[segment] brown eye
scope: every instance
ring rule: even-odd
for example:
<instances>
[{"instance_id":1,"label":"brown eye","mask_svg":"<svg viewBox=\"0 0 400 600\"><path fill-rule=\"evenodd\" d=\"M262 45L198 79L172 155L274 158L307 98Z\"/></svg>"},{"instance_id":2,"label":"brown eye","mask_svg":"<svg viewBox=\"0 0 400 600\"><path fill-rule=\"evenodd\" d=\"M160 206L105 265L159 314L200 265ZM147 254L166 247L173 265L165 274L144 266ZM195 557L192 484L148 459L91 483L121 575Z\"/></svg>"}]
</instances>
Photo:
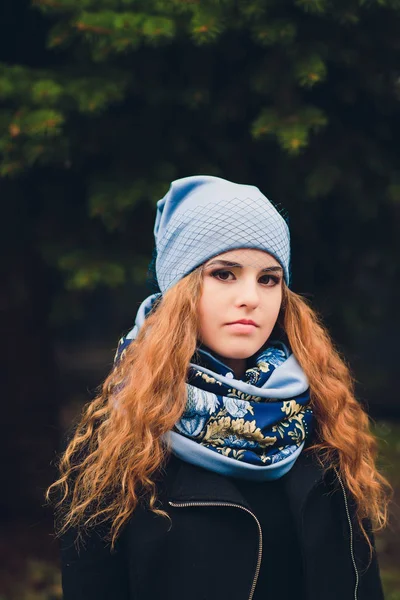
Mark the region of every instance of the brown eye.
<instances>
[{"instance_id":1,"label":"brown eye","mask_svg":"<svg viewBox=\"0 0 400 600\"><path fill-rule=\"evenodd\" d=\"M230 280L224 275L229 275L229 274L233 275L234 274L230 271L226 270L218 270L211 273L211 276L222 281L226 281Z\"/></svg>"},{"instance_id":2,"label":"brown eye","mask_svg":"<svg viewBox=\"0 0 400 600\"><path fill-rule=\"evenodd\" d=\"M279 277L271 275L265 275L259 280L265 280L261 282L271 287L279 283L280 279Z\"/></svg>"}]
</instances>

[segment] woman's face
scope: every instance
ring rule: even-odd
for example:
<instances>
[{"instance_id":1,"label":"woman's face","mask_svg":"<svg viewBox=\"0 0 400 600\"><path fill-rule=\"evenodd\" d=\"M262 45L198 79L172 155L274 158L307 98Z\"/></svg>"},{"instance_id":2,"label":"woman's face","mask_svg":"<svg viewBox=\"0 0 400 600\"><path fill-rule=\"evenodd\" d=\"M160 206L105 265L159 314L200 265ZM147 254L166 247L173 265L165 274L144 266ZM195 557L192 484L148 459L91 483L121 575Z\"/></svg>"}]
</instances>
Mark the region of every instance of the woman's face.
<instances>
[{"instance_id":1,"label":"woman's face","mask_svg":"<svg viewBox=\"0 0 400 600\"><path fill-rule=\"evenodd\" d=\"M203 265L203 289L199 306L200 328L199 336L201 342L220 357L235 373L236 377L243 376L246 366L246 359L258 351L270 336L278 317L282 299L282 289L283 269L275 258L263 250L242 248L225 252L212 258ZM242 319L254 321L255 325L232 325L232 323Z\"/></svg>"}]
</instances>

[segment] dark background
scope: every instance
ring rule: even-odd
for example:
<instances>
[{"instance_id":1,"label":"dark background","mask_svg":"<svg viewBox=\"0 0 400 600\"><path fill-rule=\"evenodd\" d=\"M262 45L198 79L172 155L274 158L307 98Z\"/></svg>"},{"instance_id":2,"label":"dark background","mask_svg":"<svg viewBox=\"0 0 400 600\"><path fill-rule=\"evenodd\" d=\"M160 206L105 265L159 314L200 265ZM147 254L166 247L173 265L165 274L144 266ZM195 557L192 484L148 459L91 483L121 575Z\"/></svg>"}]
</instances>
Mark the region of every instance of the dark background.
<instances>
[{"instance_id":1,"label":"dark background","mask_svg":"<svg viewBox=\"0 0 400 600\"><path fill-rule=\"evenodd\" d=\"M357 382L357 396L370 413L380 443L382 467L398 490L400 443L400 408L397 389L400 286L399 282L400 136L400 7L395 2L259 1L219 0L214 2L86 0L8 0L0 6L0 140L1 258L4 268L0 292L3 378L2 489L1 499L0 600L42 600L60 597L57 546L52 537L52 513L44 504L44 491L55 476L54 462L64 433L110 369L117 341L132 325L139 302L152 291L146 284L146 270L152 254L155 206L173 179L193 174L211 174L260 187L267 197L287 211L292 235L292 289L311 299L350 365ZM378 539L388 599L400 599L399 549L395 521L392 528Z\"/></svg>"}]
</instances>

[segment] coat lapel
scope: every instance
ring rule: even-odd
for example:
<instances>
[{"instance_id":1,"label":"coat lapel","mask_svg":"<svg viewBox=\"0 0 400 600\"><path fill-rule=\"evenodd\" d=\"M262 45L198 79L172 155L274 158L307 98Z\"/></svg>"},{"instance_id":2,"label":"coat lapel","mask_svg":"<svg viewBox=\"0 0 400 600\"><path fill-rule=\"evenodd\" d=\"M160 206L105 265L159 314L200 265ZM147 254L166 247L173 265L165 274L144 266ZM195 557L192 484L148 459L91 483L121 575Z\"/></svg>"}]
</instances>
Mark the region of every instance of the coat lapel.
<instances>
[{"instance_id":1,"label":"coat lapel","mask_svg":"<svg viewBox=\"0 0 400 600\"><path fill-rule=\"evenodd\" d=\"M306 501L311 491L324 477L325 473L314 452L302 452L298 459L284 478L287 495L293 512L297 512L300 514L303 510Z\"/></svg>"},{"instance_id":2,"label":"coat lapel","mask_svg":"<svg viewBox=\"0 0 400 600\"><path fill-rule=\"evenodd\" d=\"M235 485L233 479L191 464L175 457L171 458L180 463L175 476L169 489L169 495L168 500L179 502L188 502L193 501L206 502L210 501L215 502L225 502L242 505L249 509L250 507Z\"/></svg>"},{"instance_id":3,"label":"coat lapel","mask_svg":"<svg viewBox=\"0 0 400 600\"><path fill-rule=\"evenodd\" d=\"M168 499L177 502L204 501L227 502L250 508L237 487L234 479L185 462L173 456L170 459L178 462L173 480L169 488ZM309 494L314 487L324 477L324 471L313 453L303 452L292 468L284 477L285 487L294 516L300 518L302 510Z\"/></svg>"}]
</instances>

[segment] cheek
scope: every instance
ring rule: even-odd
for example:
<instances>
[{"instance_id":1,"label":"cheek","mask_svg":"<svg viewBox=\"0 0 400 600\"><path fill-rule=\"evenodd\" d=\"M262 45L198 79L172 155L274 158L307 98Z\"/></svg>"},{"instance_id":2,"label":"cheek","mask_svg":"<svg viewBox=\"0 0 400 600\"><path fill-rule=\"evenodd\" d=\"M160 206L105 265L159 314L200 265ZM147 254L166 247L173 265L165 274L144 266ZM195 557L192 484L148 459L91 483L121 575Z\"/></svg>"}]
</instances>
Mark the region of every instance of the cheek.
<instances>
[{"instance_id":1,"label":"cheek","mask_svg":"<svg viewBox=\"0 0 400 600\"><path fill-rule=\"evenodd\" d=\"M205 284L203 290L198 306L199 320L199 331L201 335L205 335L207 336L215 332L216 326L219 322L218 317L224 312L220 306L220 296L215 289L209 289L213 287Z\"/></svg>"},{"instance_id":2,"label":"cheek","mask_svg":"<svg viewBox=\"0 0 400 600\"><path fill-rule=\"evenodd\" d=\"M203 293L199 302L198 308L199 316L199 322L200 332L201 332L207 329L207 323L209 323L212 316L211 309L211 304L209 296L205 290L203 290Z\"/></svg>"},{"instance_id":3,"label":"cheek","mask_svg":"<svg viewBox=\"0 0 400 600\"><path fill-rule=\"evenodd\" d=\"M274 326L278 318L282 302L282 294L281 290L277 290L277 293L275 297L268 300L270 301L266 303L268 316L268 326Z\"/></svg>"}]
</instances>

